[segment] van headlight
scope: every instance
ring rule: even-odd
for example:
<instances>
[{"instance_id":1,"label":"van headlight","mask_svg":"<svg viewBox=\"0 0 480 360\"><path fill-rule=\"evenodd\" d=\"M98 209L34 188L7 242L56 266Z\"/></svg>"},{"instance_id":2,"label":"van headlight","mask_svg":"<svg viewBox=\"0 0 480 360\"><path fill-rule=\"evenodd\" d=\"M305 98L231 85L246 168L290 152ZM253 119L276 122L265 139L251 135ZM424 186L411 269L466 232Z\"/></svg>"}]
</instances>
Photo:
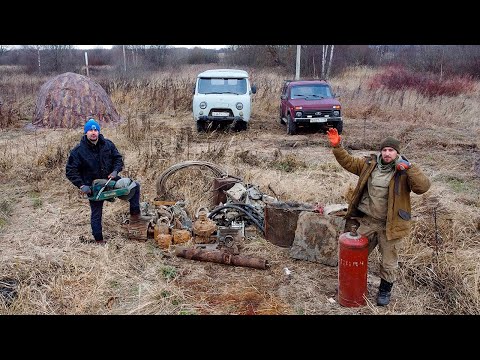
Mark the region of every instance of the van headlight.
<instances>
[{"instance_id":1,"label":"van headlight","mask_svg":"<svg viewBox=\"0 0 480 360\"><path fill-rule=\"evenodd\" d=\"M295 111L295 115L297 118L301 118L303 114L301 111L297 111L296 113Z\"/></svg>"},{"instance_id":2,"label":"van headlight","mask_svg":"<svg viewBox=\"0 0 480 360\"><path fill-rule=\"evenodd\" d=\"M242 110L243 108L243 104L241 102L237 102L236 104L236 108L239 110Z\"/></svg>"},{"instance_id":3,"label":"van headlight","mask_svg":"<svg viewBox=\"0 0 480 360\"><path fill-rule=\"evenodd\" d=\"M340 111L338 110L334 110L333 113L334 116L336 117L340 116Z\"/></svg>"},{"instance_id":4,"label":"van headlight","mask_svg":"<svg viewBox=\"0 0 480 360\"><path fill-rule=\"evenodd\" d=\"M202 101L199 105L200 108L202 109L206 109L207 105L208 104L204 101Z\"/></svg>"}]
</instances>

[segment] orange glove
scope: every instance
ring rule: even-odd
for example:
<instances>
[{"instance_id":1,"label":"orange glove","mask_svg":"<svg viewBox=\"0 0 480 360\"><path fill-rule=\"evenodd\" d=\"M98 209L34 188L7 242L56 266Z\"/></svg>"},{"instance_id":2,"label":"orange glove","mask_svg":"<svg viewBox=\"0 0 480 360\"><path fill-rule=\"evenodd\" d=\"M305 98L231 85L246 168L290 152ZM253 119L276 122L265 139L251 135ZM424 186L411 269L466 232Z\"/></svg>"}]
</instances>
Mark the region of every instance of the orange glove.
<instances>
[{"instance_id":1,"label":"orange glove","mask_svg":"<svg viewBox=\"0 0 480 360\"><path fill-rule=\"evenodd\" d=\"M411 166L410 162L409 162L405 160L400 158L396 163L396 168L399 172L400 171L408 170Z\"/></svg>"},{"instance_id":2,"label":"orange glove","mask_svg":"<svg viewBox=\"0 0 480 360\"><path fill-rule=\"evenodd\" d=\"M332 147L337 147L339 144L341 140L341 138L336 128L331 128L327 131L327 135L329 139L330 143Z\"/></svg>"}]
</instances>

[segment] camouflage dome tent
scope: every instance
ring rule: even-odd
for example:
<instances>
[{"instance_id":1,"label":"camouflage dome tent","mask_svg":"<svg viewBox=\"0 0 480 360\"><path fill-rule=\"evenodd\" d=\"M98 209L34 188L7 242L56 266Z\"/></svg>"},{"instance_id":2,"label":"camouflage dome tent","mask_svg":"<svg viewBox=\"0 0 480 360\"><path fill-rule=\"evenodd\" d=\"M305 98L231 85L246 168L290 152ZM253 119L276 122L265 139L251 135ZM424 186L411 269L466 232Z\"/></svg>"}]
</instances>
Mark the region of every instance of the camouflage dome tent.
<instances>
[{"instance_id":1,"label":"camouflage dome tent","mask_svg":"<svg viewBox=\"0 0 480 360\"><path fill-rule=\"evenodd\" d=\"M101 123L119 123L121 119L111 100L105 91L100 85L89 78L75 73L68 72L59 75L49 80L41 86L36 104L34 117L32 123L36 126L52 128L75 128L83 126L86 121L92 117Z\"/></svg>"}]
</instances>

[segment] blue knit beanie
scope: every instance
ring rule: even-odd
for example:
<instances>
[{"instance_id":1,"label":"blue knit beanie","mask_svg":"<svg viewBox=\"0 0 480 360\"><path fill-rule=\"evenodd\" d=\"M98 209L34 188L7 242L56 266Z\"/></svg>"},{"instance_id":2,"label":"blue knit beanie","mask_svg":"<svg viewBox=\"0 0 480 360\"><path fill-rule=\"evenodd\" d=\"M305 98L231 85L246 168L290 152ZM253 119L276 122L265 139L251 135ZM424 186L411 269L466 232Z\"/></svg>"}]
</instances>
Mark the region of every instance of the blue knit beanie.
<instances>
[{"instance_id":1,"label":"blue knit beanie","mask_svg":"<svg viewBox=\"0 0 480 360\"><path fill-rule=\"evenodd\" d=\"M100 126L98 122L97 122L93 119L89 119L87 123L84 126L84 131L85 135L89 130L98 130L99 133L100 131Z\"/></svg>"}]
</instances>

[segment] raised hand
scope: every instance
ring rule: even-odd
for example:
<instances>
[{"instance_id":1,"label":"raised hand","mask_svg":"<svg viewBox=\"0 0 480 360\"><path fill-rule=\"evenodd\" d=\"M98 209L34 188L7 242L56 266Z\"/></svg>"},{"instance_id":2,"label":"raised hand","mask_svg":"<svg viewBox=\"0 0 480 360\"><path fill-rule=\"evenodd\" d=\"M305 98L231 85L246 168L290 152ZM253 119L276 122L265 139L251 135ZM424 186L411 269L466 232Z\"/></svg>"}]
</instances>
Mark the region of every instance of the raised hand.
<instances>
[{"instance_id":1,"label":"raised hand","mask_svg":"<svg viewBox=\"0 0 480 360\"><path fill-rule=\"evenodd\" d=\"M327 131L327 135L329 139L330 143L332 147L337 147L339 144L341 140L341 138L336 128L331 128Z\"/></svg>"}]
</instances>

